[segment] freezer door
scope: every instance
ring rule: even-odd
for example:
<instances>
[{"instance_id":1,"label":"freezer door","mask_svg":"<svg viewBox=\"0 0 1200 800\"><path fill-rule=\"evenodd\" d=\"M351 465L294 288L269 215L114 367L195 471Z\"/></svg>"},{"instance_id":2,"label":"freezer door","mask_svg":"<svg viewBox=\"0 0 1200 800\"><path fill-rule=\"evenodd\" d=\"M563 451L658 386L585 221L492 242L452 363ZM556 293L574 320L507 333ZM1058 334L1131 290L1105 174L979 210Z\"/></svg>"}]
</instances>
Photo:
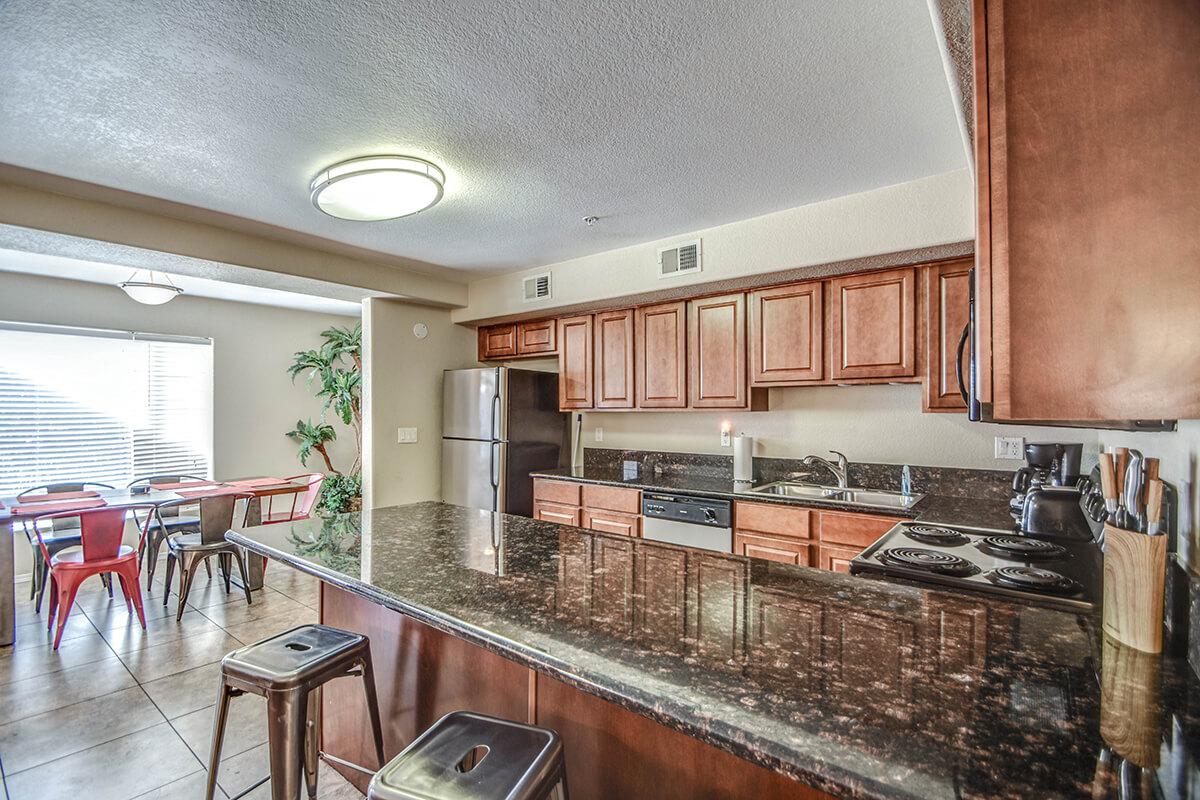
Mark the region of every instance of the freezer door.
<instances>
[{"instance_id":1,"label":"freezer door","mask_svg":"<svg viewBox=\"0 0 1200 800\"><path fill-rule=\"evenodd\" d=\"M482 369L448 370L444 372L443 391L443 437L484 440L502 440L506 438L505 419L507 397L505 368L480 368Z\"/></svg>"},{"instance_id":2,"label":"freezer door","mask_svg":"<svg viewBox=\"0 0 1200 800\"><path fill-rule=\"evenodd\" d=\"M505 496L504 461L507 455L505 443L462 439L443 439L441 481L443 502L467 507L491 510L502 510L497 503Z\"/></svg>"}]
</instances>

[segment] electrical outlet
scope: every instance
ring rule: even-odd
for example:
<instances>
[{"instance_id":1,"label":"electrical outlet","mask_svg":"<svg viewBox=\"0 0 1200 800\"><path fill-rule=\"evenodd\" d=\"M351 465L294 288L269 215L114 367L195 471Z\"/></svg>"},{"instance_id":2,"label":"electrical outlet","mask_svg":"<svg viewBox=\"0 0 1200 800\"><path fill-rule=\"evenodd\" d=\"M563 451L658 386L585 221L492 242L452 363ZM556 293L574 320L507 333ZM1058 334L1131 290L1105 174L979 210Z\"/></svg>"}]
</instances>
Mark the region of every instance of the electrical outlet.
<instances>
[{"instance_id":1,"label":"electrical outlet","mask_svg":"<svg viewBox=\"0 0 1200 800\"><path fill-rule=\"evenodd\" d=\"M720 442L722 447L731 447L731 432L728 430L722 430L721 433Z\"/></svg>"},{"instance_id":2,"label":"electrical outlet","mask_svg":"<svg viewBox=\"0 0 1200 800\"><path fill-rule=\"evenodd\" d=\"M604 433L602 427L596 427L594 433L594 438L595 442L603 442L603 437Z\"/></svg>"},{"instance_id":3,"label":"electrical outlet","mask_svg":"<svg viewBox=\"0 0 1200 800\"><path fill-rule=\"evenodd\" d=\"M418 429L414 427L399 427L397 430L397 443L402 444L413 443L417 443L418 439Z\"/></svg>"},{"instance_id":4,"label":"electrical outlet","mask_svg":"<svg viewBox=\"0 0 1200 800\"><path fill-rule=\"evenodd\" d=\"M1024 457L1024 437L1001 437L997 436L994 440L994 455L995 459L1022 460Z\"/></svg>"}]
</instances>

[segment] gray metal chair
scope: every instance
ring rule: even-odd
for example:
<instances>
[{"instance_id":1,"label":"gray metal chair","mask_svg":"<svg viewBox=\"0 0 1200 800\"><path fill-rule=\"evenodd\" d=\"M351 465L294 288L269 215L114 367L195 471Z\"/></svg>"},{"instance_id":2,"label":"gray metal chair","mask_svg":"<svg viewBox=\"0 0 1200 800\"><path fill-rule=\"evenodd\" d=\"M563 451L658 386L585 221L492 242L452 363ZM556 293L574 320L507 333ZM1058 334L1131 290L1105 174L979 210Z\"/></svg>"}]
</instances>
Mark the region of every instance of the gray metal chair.
<instances>
[{"instance_id":1,"label":"gray metal chair","mask_svg":"<svg viewBox=\"0 0 1200 800\"><path fill-rule=\"evenodd\" d=\"M50 520L51 531L42 530L42 539L51 557L68 548L81 546L81 533L78 518L68 518ZM35 612L40 613L49 574L49 565L45 560L35 531L23 521L22 525L31 549L33 563L30 599L35 601ZM34 503L39 495L96 490L110 490L115 488L106 484L82 481L70 481L29 488L17 495L18 500ZM106 574L101 577L111 598L113 595L110 577Z\"/></svg>"},{"instance_id":2,"label":"gray metal chair","mask_svg":"<svg viewBox=\"0 0 1200 800\"><path fill-rule=\"evenodd\" d=\"M139 553L146 570L148 588L152 582L162 542L169 533L186 530L196 530L199 525L199 517L193 514L180 514L180 506L194 505L195 500L188 503L172 504L158 516ZM207 479L195 476L175 474L147 476L133 480L126 486L132 491L148 491L153 484L169 484L189 482L207 482Z\"/></svg>"},{"instance_id":3,"label":"gray metal chair","mask_svg":"<svg viewBox=\"0 0 1200 800\"><path fill-rule=\"evenodd\" d=\"M250 791L270 779L272 800L298 800L302 770L309 798L316 798L318 768L320 688L329 681L340 677L362 676L379 765L384 761L382 730L378 708L369 643L365 636L322 625L304 625L229 653L221 662L221 679L210 754L206 800L213 799L230 699L249 692L267 698L270 775L245 791Z\"/></svg>"},{"instance_id":4,"label":"gray metal chair","mask_svg":"<svg viewBox=\"0 0 1200 800\"><path fill-rule=\"evenodd\" d=\"M373 777L368 790L368 800L541 800L548 798L568 800L565 761L560 738L554 731L471 712L459 711L444 716Z\"/></svg>"},{"instance_id":5,"label":"gray metal chair","mask_svg":"<svg viewBox=\"0 0 1200 800\"><path fill-rule=\"evenodd\" d=\"M226 540L225 534L232 526L238 500L247 502L254 496L249 493L224 492L210 496L173 501L159 505L155 515L180 505L199 503L199 530L194 532L170 533L165 540L168 548L163 605L168 603L172 577L177 564L180 572L179 582L177 620L181 620L197 566L215 555L219 557L227 594L231 591L230 580L232 561L236 559L247 604L253 604L241 549Z\"/></svg>"}]
</instances>

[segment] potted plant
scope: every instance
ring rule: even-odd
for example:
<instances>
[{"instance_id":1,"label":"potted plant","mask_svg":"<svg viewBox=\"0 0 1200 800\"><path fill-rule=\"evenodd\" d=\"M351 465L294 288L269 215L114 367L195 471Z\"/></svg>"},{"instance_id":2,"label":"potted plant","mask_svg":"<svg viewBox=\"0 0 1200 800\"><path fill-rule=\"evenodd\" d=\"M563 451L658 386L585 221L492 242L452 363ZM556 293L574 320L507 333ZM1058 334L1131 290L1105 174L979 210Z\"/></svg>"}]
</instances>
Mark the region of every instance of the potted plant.
<instances>
[{"instance_id":1,"label":"potted plant","mask_svg":"<svg viewBox=\"0 0 1200 800\"><path fill-rule=\"evenodd\" d=\"M293 381L301 374L307 373L308 386L316 388L315 396L323 400L320 421L298 420L294 429L285 434L299 444L298 457L304 467L314 452L322 457L327 475L318 506L319 511L331 514L361 510L361 467L362 445L361 387L362 383L361 340L362 331L360 322L353 328L332 327L320 333L323 341L319 348L296 352L288 371ZM330 409L343 424L352 428L355 439L355 460L347 472L336 470L326 446L337 439L337 430L326 421Z\"/></svg>"}]
</instances>

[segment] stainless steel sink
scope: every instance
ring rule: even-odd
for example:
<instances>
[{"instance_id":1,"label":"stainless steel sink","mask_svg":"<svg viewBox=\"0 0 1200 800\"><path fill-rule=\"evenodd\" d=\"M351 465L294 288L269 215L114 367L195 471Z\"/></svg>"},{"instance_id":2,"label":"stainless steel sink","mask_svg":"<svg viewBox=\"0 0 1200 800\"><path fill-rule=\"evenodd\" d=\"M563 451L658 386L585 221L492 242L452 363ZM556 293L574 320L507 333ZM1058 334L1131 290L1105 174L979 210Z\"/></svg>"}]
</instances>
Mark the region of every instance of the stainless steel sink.
<instances>
[{"instance_id":1,"label":"stainless steel sink","mask_svg":"<svg viewBox=\"0 0 1200 800\"><path fill-rule=\"evenodd\" d=\"M833 487L787 481L778 481L747 490L747 493L804 499L827 500L874 507L902 509L911 507L922 498L922 494L907 495L897 492L881 490Z\"/></svg>"}]
</instances>

